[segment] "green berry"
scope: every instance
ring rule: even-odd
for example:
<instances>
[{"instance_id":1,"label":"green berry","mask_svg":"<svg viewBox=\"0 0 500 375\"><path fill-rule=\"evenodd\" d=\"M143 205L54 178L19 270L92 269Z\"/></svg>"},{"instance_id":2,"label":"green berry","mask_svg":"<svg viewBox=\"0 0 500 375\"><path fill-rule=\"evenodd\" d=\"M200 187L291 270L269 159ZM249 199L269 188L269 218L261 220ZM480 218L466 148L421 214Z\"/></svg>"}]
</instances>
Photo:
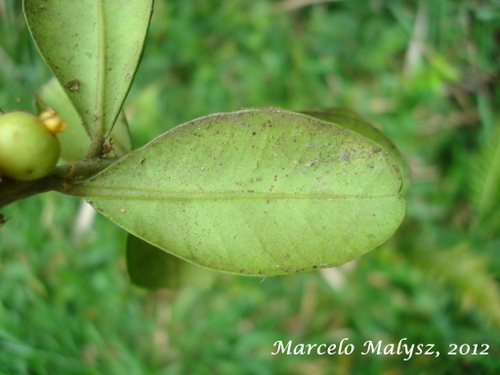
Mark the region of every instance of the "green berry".
<instances>
[{"instance_id":1,"label":"green berry","mask_svg":"<svg viewBox=\"0 0 500 375\"><path fill-rule=\"evenodd\" d=\"M56 137L45 127L40 119L35 115L26 112L18 111L14 111L0 115L0 174L15 180L22 181L34 180L45 176L51 172L55 166L59 158L60 152L60 145Z\"/></svg>"}]
</instances>

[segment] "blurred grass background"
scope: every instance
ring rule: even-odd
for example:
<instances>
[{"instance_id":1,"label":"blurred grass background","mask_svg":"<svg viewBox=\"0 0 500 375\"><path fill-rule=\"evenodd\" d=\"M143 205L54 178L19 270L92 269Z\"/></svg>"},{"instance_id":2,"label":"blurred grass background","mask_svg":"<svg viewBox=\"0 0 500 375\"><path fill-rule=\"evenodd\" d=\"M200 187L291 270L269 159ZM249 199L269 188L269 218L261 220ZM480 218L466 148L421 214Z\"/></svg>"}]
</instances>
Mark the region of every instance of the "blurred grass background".
<instances>
[{"instance_id":1,"label":"blurred grass background","mask_svg":"<svg viewBox=\"0 0 500 375\"><path fill-rule=\"evenodd\" d=\"M404 154L412 170L412 186L407 199L408 214L401 228L387 244L346 266L321 272L264 279L220 275L211 287L149 293L129 285L124 260L125 234L102 216L93 217L76 199L50 193L12 204L1 211L9 221L0 230L0 374L386 374L500 374L500 119L500 2L496 0L385 0L355 1L255 0L249 1L157 0L144 57L125 107L136 147L174 126L206 114L255 106L273 106L296 110L347 107L377 122ZM0 108L34 110L34 92L51 77L28 34L18 0L0 0ZM303 343L337 343L345 337L358 348L351 356L271 356L275 340ZM418 356L403 362L403 356L361 355L363 343L368 340L396 343L406 337L408 343L434 343L441 357ZM490 344L489 355L446 356L449 344Z\"/></svg>"}]
</instances>

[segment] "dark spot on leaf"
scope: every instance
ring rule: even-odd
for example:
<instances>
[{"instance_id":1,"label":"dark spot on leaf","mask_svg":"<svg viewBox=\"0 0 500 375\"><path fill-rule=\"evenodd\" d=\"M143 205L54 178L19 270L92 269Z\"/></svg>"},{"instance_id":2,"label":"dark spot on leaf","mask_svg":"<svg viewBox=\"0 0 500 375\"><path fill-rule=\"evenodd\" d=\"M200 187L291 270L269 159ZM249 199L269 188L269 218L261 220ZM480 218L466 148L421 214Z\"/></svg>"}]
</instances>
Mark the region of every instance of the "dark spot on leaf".
<instances>
[{"instance_id":1,"label":"dark spot on leaf","mask_svg":"<svg viewBox=\"0 0 500 375\"><path fill-rule=\"evenodd\" d=\"M66 88L70 91L77 91L79 88L81 84L81 83L77 78L66 83Z\"/></svg>"},{"instance_id":2,"label":"dark spot on leaf","mask_svg":"<svg viewBox=\"0 0 500 375\"><path fill-rule=\"evenodd\" d=\"M350 153L348 152L343 152L340 154L340 158L345 161L351 160L350 159Z\"/></svg>"}]
</instances>

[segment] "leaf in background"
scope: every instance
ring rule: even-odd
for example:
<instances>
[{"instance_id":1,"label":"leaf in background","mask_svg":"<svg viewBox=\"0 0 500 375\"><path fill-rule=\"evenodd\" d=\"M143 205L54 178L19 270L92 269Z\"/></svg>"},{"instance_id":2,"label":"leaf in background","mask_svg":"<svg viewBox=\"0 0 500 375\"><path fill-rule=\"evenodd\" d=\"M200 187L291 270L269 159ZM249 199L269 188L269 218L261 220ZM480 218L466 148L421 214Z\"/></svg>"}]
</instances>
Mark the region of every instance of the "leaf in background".
<instances>
[{"instance_id":1,"label":"leaf in background","mask_svg":"<svg viewBox=\"0 0 500 375\"><path fill-rule=\"evenodd\" d=\"M85 197L95 208L133 234L184 259L213 270L249 275L275 275L307 271L343 264L384 243L400 225L405 212L405 204L400 195L401 177L398 169L387 152L371 140L339 126L304 115L277 109L250 109L237 112L207 116L174 128L143 147L129 154L69 193Z\"/></svg>"},{"instance_id":2,"label":"leaf in background","mask_svg":"<svg viewBox=\"0 0 500 375\"><path fill-rule=\"evenodd\" d=\"M68 123L68 127L64 132L57 134L61 144L61 157L65 160L69 162L82 159L86 156L90 143L90 139L81 125L81 121L74 107L68 98L65 92L57 80L53 76L40 90L36 96L46 105L59 113L62 119ZM120 157L126 154L132 150L132 146L129 131L125 117L121 111L116 124L110 134L113 144L113 153Z\"/></svg>"},{"instance_id":3,"label":"leaf in background","mask_svg":"<svg viewBox=\"0 0 500 375\"><path fill-rule=\"evenodd\" d=\"M196 266L154 246L128 233L127 240L127 268L131 281L136 285L148 289L158 289L162 288L177 289L188 285L192 285L205 288L211 285L214 279L216 274L209 270Z\"/></svg>"},{"instance_id":4,"label":"leaf in background","mask_svg":"<svg viewBox=\"0 0 500 375\"><path fill-rule=\"evenodd\" d=\"M500 217L499 213L500 209L500 123L496 128L492 128L491 135L482 145L478 154L471 160L470 169L471 171L469 181L471 195L471 199L475 213L475 217L474 228L493 236L497 236L500 232Z\"/></svg>"},{"instance_id":5,"label":"leaf in background","mask_svg":"<svg viewBox=\"0 0 500 375\"><path fill-rule=\"evenodd\" d=\"M465 241L450 248L443 248L438 251L426 248L422 248L408 252L407 255L414 266L418 267L443 284L460 291L459 295L462 300L462 308L469 310L477 310L497 327L500 327L500 289L497 280L490 270L492 258L479 255L469 242ZM454 264L450 267L450 259Z\"/></svg>"},{"instance_id":6,"label":"leaf in background","mask_svg":"<svg viewBox=\"0 0 500 375\"><path fill-rule=\"evenodd\" d=\"M398 167L402 176L402 185L401 194L405 195L409 188L410 174L407 165L399 151L393 143L379 130L369 122L350 110L344 109L330 109L323 111L304 111L303 113L320 119L326 121L334 123L346 129L349 129L370 139L374 142L379 144L383 149L387 151Z\"/></svg>"},{"instance_id":7,"label":"leaf in background","mask_svg":"<svg viewBox=\"0 0 500 375\"><path fill-rule=\"evenodd\" d=\"M106 137L112 129L135 74L141 54L152 10L152 0L89 0L71 1L49 0L24 0L24 13L32 35L43 57L65 90L79 114L88 133L92 139Z\"/></svg>"}]
</instances>

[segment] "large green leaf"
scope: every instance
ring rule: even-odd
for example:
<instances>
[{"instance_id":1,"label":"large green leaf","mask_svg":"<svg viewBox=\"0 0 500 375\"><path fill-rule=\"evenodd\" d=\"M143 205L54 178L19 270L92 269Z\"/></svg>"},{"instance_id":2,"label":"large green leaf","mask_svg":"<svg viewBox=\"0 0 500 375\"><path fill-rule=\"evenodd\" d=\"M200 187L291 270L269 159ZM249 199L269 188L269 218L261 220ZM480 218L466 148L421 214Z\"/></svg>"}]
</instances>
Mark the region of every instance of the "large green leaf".
<instances>
[{"instance_id":1,"label":"large green leaf","mask_svg":"<svg viewBox=\"0 0 500 375\"><path fill-rule=\"evenodd\" d=\"M27 22L33 37L42 55L74 104L91 138L103 138L109 134L117 117L130 86L138 65L152 10L152 0L24 0L24 10Z\"/></svg>"},{"instance_id":2,"label":"large green leaf","mask_svg":"<svg viewBox=\"0 0 500 375\"><path fill-rule=\"evenodd\" d=\"M64 90L54 77L42 86L37 95L43 104L58 112L63 120L67 122L68 126L66 130L57 136L61 144L61 158L69 162L83 159L86 155L91 142L89 137L81 125L81 120L74 107L66 95ZM124 155L132 150L132 145L128 126L123 112L120 112L118 119L109 137L112 148L112 155L120 156Z\"/></svg>"},{"instance_id":3,"label":"large green leaf","mask_svg":"<svg viewBox=\"0 0 500 375\"><path fill-rule=\"evenodd\" d=\"M345 109L330 109L323 111L304 111L303 113L326 121L335 123L347 129L351 130L368 138L377 143L386 151L387 151L399 169L402 176L403 184L401 191L403 195L409 190L410 175L409 170L402 155L393 143L379 130L375 126L352 111Z\"/></svg>"},{"instance_id":4,"label":"large green leaf","mask_svg":"<svg viewBox=\"0 0 500 375\"><path fill-rule=\"evenodd\" d=\"M128 155L70 192L85 197L95 208L133 234L184 259L214 270L250 275L275 275L306 271L343 264L384 243L398 227L404 215L405 205L400 195L401 181L399 170L387 152L368 138L336 125L304 115L277 109L250 109L237 112L207 116L175 128Z\"/></svg>"}]
</instances>

